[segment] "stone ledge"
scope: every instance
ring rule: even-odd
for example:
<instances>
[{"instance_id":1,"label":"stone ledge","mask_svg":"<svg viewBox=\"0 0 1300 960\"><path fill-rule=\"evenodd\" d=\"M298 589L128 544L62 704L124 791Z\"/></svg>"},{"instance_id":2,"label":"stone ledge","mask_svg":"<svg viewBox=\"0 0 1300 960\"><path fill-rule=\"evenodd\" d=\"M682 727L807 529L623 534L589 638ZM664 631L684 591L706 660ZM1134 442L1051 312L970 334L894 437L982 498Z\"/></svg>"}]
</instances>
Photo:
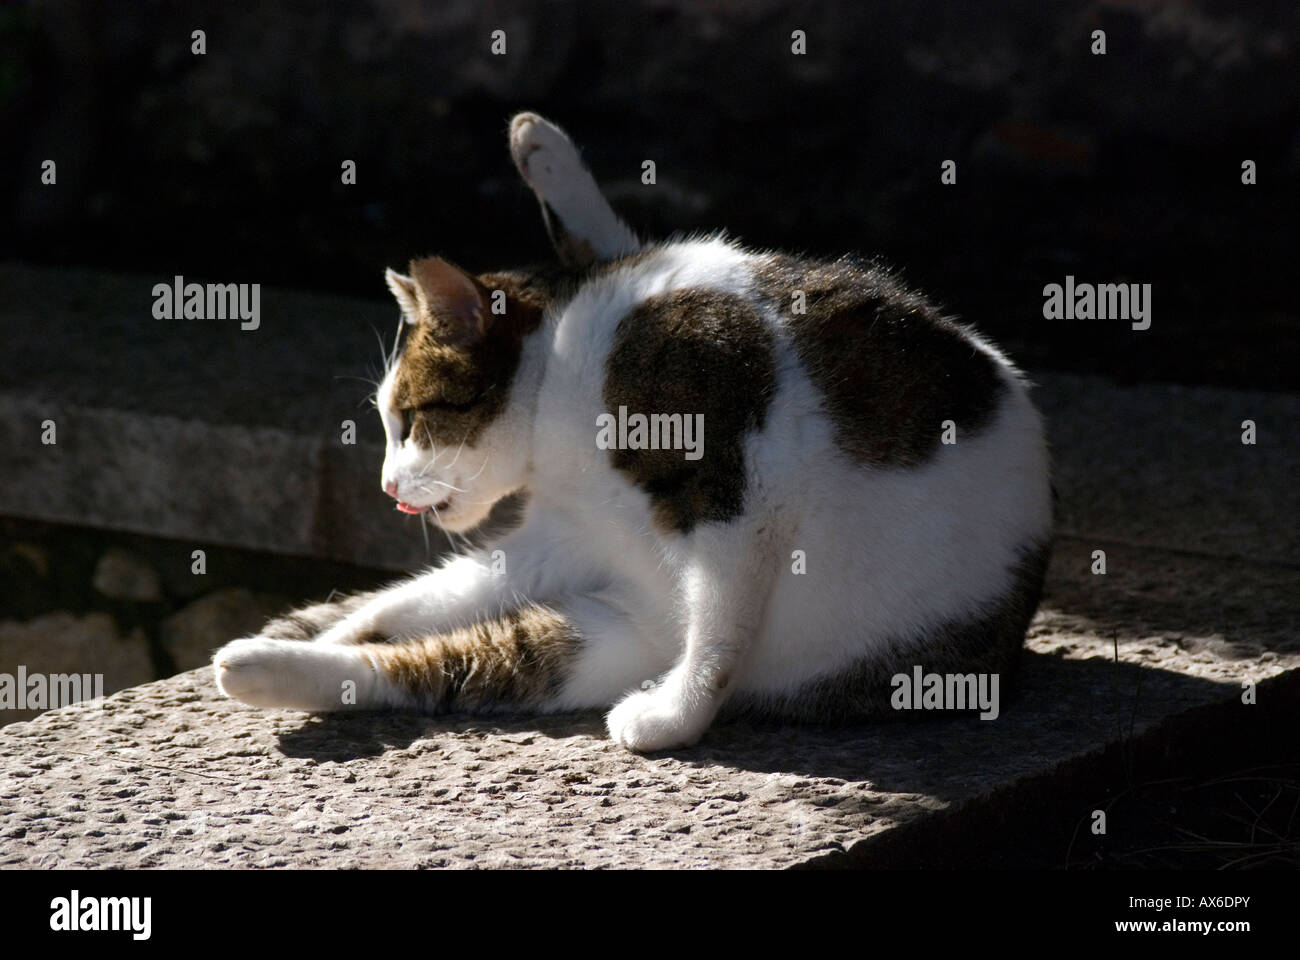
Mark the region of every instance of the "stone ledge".
<instances>
[{"instance_id":1,"label":"stone ledge","mask_svg":"<svg viewBox=\"0 0 1300 960\"><path fill-rule=\"evenodd\" d=\"M1024 693L994 721L949 717L845 727L720 724L695 748L643 758L607 741L599 715L477 718L375 713L314 717L291 711L262 711L219 697L207 667L0 729L0 867L795 867L1060 765L1192 708L1239 699L1242 679L1260 680L1300 666L1296 651L1238 658L1176 643L1124 638L1119 665L1110 658L1112 642L1049 607L1037 619L1024 666Z\"/></svg>"}]
</instances>

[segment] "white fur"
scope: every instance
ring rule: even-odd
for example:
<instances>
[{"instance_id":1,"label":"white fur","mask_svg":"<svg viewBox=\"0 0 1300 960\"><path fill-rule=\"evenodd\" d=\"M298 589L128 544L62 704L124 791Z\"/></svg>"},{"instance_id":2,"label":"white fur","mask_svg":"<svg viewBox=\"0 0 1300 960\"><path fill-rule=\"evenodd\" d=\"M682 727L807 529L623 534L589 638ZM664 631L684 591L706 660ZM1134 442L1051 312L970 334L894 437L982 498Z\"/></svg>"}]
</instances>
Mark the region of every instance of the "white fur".
<instances>
[{"instance_id":1,"label":"white fur","mask_svg":"<svg viewBox=\"0 0 1300 960\"><path fill-rule=\"evenodd\" d=\"M510 125L509 140L512 157L521 175L538 196L560 219L565 229L572 235L586 240L599 260L613 260L635 252L641 247L638 238L613 212L571 141L561 129L535 114L524 113L516 116Z\"/></svg>"}]
</instances>

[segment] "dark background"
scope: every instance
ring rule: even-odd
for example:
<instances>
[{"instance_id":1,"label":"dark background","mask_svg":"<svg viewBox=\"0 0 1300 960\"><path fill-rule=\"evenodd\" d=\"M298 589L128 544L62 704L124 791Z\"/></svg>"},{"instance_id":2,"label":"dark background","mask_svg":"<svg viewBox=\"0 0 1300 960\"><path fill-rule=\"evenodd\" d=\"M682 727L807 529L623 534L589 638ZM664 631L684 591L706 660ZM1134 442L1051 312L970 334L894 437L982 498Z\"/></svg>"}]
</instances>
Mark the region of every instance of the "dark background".
<instances>
[{"instance_id":1,"label":"dark background","mask_svg":"<svg viewBox=\"0 0 1300 960\"><path fill-rule=\"evenodd\" d=\"M650 0L554 3L376 0L342 3L126 3L84 0L0 7L0 257L225 282L258 282L382 298L382 269L434 251L476 270L537 260L549 252L534 201L509 163L505 124L517 109L536 109L570 131L617 207L643 235L723 228L752 246L883 256L956 313L989 331L1026 367L1104 373L1124 382L1156 380L1287 390L1297 386L1296 224L1300 215L1300 6L1295 3L1138 0L1081 3L900 0L819 3ZM1069 274L1079 281L1153 283L1153 327L1136 333L1125 320L1043 320L1042 287ZM57 160L58 187L40 185L41 160ZM957 161L957 186L940 185L940 163ZM808 55L791 54L791 30L806 30ZM507 31L507 55L489 53L492 30ZM1258 185L1241 185L1242 160L1257 162ZM658 185L639 183L644 159L657 162ZM1092 30L1106 30L1107 55L1090 54ZM206 30L207 55L189 53L194 28ZM342 160L357 161L357 185L340 183Z\"/></svg>"}]
</instances>

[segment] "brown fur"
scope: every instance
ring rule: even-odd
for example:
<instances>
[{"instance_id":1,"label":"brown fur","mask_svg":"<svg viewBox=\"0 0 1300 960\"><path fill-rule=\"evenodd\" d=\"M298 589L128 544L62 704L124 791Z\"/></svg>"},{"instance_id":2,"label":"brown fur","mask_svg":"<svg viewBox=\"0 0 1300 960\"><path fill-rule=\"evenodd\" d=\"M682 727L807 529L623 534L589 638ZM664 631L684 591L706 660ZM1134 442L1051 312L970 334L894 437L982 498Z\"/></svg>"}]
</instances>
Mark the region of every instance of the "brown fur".
<instances>
[{"instance_id":1,"label":"brown fur","mask_svg":"<svg viewBox=\"0 0 1300 960\"><path fill-rule=\"evenodd\" d=\"M771 255L757 273L762 293L779 313L789 318L798 358L824 396L825 407L835 427L836 444L856 461L883 466L915 466L930 457L940 444L945 419L955 422L957 443L975 434L990 421L1004 387L994 361L964 338L959 327L918 294L908 292L887 273L846 260L830 263L807 261L784 255ZM800 289L806 294L806 314L792 314L792 293Z\"/></svg>"},{"instance_id":2,"label":"brown fur","mask_svg":"<svg viewBox=\"0 0 1300 960\"><path fill-rule=\"evenodd\" d=\"M620 320L606 368L604 400L610 413L625 405L629 413L704 414L704 451L701 460L687 461L680 450L609 450L612 464L652 497L655 523L665 531L689 532L697 523L727 521L742 512L746 482L742 442L747 431L761 428L775 388L775 365L772 334L760 315L743 299L714 291L689 289L647 299Z\"/></svg>"},{"instance_id":3,"label":"brown fur","mask_svg":"<svg viewBox=\"0 0 1300 960\"><path fill-rule=\"evenodd\" d=\"M362 649L377 669L389 680L437 711L464 711L539 707L560 691L582 642L568 618L549 607L531 604L503 616L449 632L408 641L368 645Z\"/></svg>"},{"instance_id":4,"label":"brown fur","mask_svg":"<svg viewBox=\"0 0 1300 960\"><path fill-rule=\"evenodd\" d=\"M628 254L616 260L597 262L590 265L589 270L590 275L606 275L625 268L638 267L655 258L661 256L661 248L654 246L647 246L637 252Z\"/></svg>"},{"instance_id":5,"label":"brown fur","mask_svg":"<svg viewBox=\"0 0 1300 960\"><path fill-rule=\"evenodd\" d=\"M436 317L421 317L408 333L395 371L392 402L410 415L412 435L418 446L474 444L483 430L505 409L525 337L538 328L544 311L572 276L564 271L544 270L487 273L474 278L483 295L486 326L480 338L452 341ZM489 310L492 291L499 289L506 293L506 314L493 316Z\"/></svg>"}]
</instances>

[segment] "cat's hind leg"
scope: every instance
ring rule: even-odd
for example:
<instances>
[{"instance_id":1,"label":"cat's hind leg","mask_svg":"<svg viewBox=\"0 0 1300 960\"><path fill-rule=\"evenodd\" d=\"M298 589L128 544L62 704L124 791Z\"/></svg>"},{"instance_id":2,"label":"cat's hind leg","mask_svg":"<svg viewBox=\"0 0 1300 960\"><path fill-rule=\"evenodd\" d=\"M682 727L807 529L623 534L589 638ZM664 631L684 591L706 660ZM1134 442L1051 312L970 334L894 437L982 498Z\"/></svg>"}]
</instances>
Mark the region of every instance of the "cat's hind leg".
<instances>
[{"instance_id":1,"label":"cat's hind leg","mask_svg":"<svg viewBox=\"0 0 1300 960\"><path fill-rule=\"evenodd\" d=\"M272 619L260 630L257 636L287 640L308 641L316 639L376 598L385 591L379 590L345 596L339 599L308 605Z\"/></svg>"},{"instance_id":2,"label":"cat's hind leg","mask_svg":"<svg viewBox=\"0 0 1300 960\"><path fill-rule=\"evenodd\" d=\"M229 644L214 657L218 686L227 695L256 706L294 708L316 712L401 707L432 711L559 710L606 707L627 691L662 673L672 662L645 641L643 634L615 604L584 595L549 605L526 603L509 612L462 627L425 636L356 645L311 644L266 637L247 638Z\"/></svg>"},{"instance_id":3,"label":"cat's hind leg","mask_svg":"<svg viewBox=\"0 0 1300 960\"><path fill-rule=\"evenodd\" d=\"M614 212L582 160L577 149L560 128L534 113L520 113L511 120L509 136L511 155L521 175L539 199L547 228L560 259L572 265L583 266L593 261L613 260L637 252L641 245L635 234Z\"/></svg>"}]
</instances>

